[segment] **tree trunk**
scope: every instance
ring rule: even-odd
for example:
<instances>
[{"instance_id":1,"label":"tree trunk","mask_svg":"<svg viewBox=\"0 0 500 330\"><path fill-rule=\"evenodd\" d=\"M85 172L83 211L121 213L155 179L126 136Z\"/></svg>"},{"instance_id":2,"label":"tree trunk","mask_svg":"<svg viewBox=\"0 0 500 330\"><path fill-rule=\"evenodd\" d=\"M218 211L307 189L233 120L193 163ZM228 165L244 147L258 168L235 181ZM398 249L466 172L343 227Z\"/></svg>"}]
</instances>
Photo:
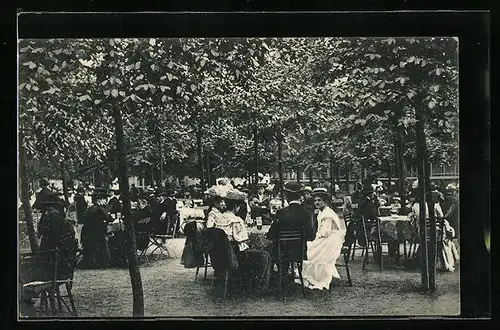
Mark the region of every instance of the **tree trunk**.
<instances>
[{"instance_id":1,"label":"tree trunk","mask_svg":"<svg viewBox=\"0 0 500 330\"><path fill-rule=\"evenodd\" d=\"M163 185L163 145L162 143L161 134L159 134L159 163L160 187L164 186Z\"/></svg>"},{"instance_id":2,"label":"tree trunk","mask_svg":"<svg viewBox=\"0 0 500 330\"><path fill-rule=\"evenodd\" d=\"M254 176L255 180L254 185L255 191L257 191L257 189L259 181L259 175L258 177L259 169L259 162L258 143L258 129L256 126L254 129L254 153L255 169Z\"/></svg>"},{"instance_id":3,"label":"tree trunk","mask_svg":"<svg viewBox=\"0 0 500 330\"><path fill-rule=\"evenodd\" d=\"M212 184L211 170L210 161L210 155L208 149L206 152L206 157L205 155L206 160L206 164L207 178L207 187L211 186Z\"/></svg>"},{"instance_id":4,"label":"tree trunk","mask_svg":"<svg viewBox=\"0 0 500 330\"><path fill-rule=\"evenodd\" d=\"M388 194L390 194L392 189L392 168L390 163L388 160L387 165L388 183Z\"/></svg>"},{"instance_id":5,"label":"tree trunk","mask_svg":"<svg viewBox=\"0 0 500 330\"><path fill-rule=\"evenodd\" d=\"M133 301L133 316L144 317L144 303L142 283L137 254L137 247L134 223L131 212L128 177L128 169L125 152L125 145L122 118L120 108L115 105L113 109L113 114L118 155L119 178L120 192L123 199L123 207L122 212L124 219L125 229L127 236L127 254L130 278L132 287Z\"/></svg>"},{"instance_id":6,"label":"tree trunk","mask_svg":"<svg viewBox=\"0 0 500 330\"><path fill-rule=\"evenodd\" d=\"M297 170L296 173L297 177L296 179L299 184L301 184L301 172L299 168L297 166Z\"/></svg>"},{"instance_id":7,"label":"tree trunk","mask_svg":"<svg viewBox=\"0 0 500 330\"><path fill-rule=\"evenodd\" d=\"M405 166L403 150L404 146L403 145L403 132L401 127L397 127L396 138L396 150L397 154L396 157L398 161L398 173L399 187L401 202L401 206L400 215L407 215L406 204L406 199L407 201L405 182L406 184Z\"/></svg>"},{"instance_id":8,"label":"tree trunk","mask_svg":"<svg viewBox=\"0 0 500 330\"><path fill-rule=\"evenodd\" d=\"M68 178L66 168L66 163L64 159L60 161L60 170L62 178L63 191L65 202L66 207L69 207L70 204L69 199Z\"/></svg>"},{"instance_id":9,"label":"tree trunk","mask_svg":"<svg viewBox=\"0 0 500 330\"><path fill-rule=\"evenodd\" d=\"M154 170L154 166L155 165L151 164L151 187L154 187L155 183Z\"/></svg>"},{"instance_id":10,"label":"tree trunk","mask_svg":"<svg viewBox=\"0 0 500 330\"><path fill-rule=\"evenodd\" d=\"M428 253L428 257L429 261L428 265L429 271L429 288L430 292L435 292L437 288L436 285L436 275L437 253L437 244L436 221L434 209L434 204L431 190L430 179L430 164L428 160L428 157L426 145L424 144L424 163L426 167L426 192L426 199L429 210L429 222L430 230L429 234ZM425 137L423 142L425 143Z\"/></svg>"},{"instance_id":11,"label":"tree trunk","mask_svg":"<svg viewBox=\"0 0 500 330\"><path fill-rule=\"evenodd\" d=\"M279 181L279 189L280 197L282 204L283 208L285 204L284 192L283 191L284 186L283 173L282 152L282 133L281 128L282 127L278 126L277 138L278 146L278 161Z\"/></svg>"},{"instance_id":12,"label":"tree trunk","mask_svg":"<svg viewBox=\"0 0 500 330\"><path fill-rule=\"evenodd\" d=\"M335 180L334 171L335 173L334 166L334 160L333 155L330 155L330 179L331 193L334 194L335 194Z\"/></svg>"},{"instance_id":13,"label":"tree trunk","mask_svg":"<svg viewBox=\"0 0 500 330\"><path fill-rule=\"evenodd\" d=\"M425 163L425 148L424 125L420 107L422 103L417 101L415 109L417 123L416 124L416 138L418 161L418 190L419 210L420 240L421 262L421 282L425 292L429 292L429 258L427 241L426 218L426 206L427 182L426 178L427 174L427 167ZM434 211L430 204L428 206L429 216Z\"/></svg>"},{"instance_id":14,"label":"tree trunk","mask_svg":"<svg viewBox=\"0 0 500 330\"><path fill-rule=\"evenodd\" d=\"M335 167L336 180L335 180L337 185L340 187L340 175L341 177L340 170L340 165L338 162Z\"/></svg>"},{"instance_id":15,"label":"tree trunk","mask_svg":"<svg viewBox=\"0 0 500 330\"><path fill-rule=\"evenodd\" d=\"M202 136L201 125L199 125L197 131L197 145L198 161L200 172L200 184L202 192L206 190L205 183L204 170L203 159L203 155Z\"/></svg>"},{"instance_id":16,"label":"tree trunk","mask_svg":"<svg viewBox=\"0 0 500 330\"><path fill-rule=\"evenodd\" d=\"M27 160L26 151L22 143L19 146L19 163L20 185L20 196L25 217L24 220L26 223L28 236L32 253L33 252L39 251L39 247L34 228L34 225L32 209L30 204L30 200L29 181L30 179L26 164ZM19 141L22 141L21 137Z\"/></svg>"},{"instance_id":17,"label":"tree trunk","mask_svg":"<svg viewBox=\"0 0 500 330\"><path fill-rule=\"evenodd\" d=\"M351 176L350 167L348 163L346 165L346 179L347 189L346 189L348 194L350 194L350 174Z\"/></svg>"}]
</instances>

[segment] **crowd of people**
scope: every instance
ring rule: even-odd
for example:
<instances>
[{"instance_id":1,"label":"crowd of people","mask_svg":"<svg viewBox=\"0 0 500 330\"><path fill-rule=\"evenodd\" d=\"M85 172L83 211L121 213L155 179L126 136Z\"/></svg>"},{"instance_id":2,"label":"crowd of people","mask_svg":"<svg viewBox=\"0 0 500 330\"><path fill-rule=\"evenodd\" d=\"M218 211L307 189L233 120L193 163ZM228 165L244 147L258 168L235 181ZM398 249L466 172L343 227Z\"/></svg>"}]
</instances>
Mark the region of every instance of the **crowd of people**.
<instances>
[{"instance_id":1,"label":"crowd of people","mask_svg":"<svg viewBox=\"0 0 500 330\"><path fill-rule=\"evenodd\" d=\"M338 188L329 192L327 188L290 182L285 183L283 189L284 195L282 199L277 184L259 183L252 192L246 184L233 186L232 182L225 179L200 194L205 207L202 220L181 219L179 207L194 207L193 202L182 205L177 199L178 193L173 189L140 189L132 185L129 193L139 249L147 248L149 233L178 235L182 233L186 236L186 244L182 258L185 267L197 267L204 264L203 249L198 249L215 228L219 229L217 244L227 243L223 249L232 251L232 262L239 265L235 278L252 289L267 290L270 284L269 269L282 268L284 281L292 282L299 281L296 269L290 269L290 260L303 259L303 280L307 288L320 290L327 289L332 281L341 278L335 266L349 229L338 212L373 218L380 217L381 207L390 205L398 214L403 211L401 198L395 190L369 179L355 185L356 191L350 196L345 196L342 209L333 203ZM122 198L118 190L94 189L90 191L82 186L76 188L70 204L64 201L60 192L49 186L48 180L42 180L32 208L42 213L37 232L43 249L59 248L62 260L61 271L75 269L77 251L82 251L82 258L77 267L85 268L105 268L113 265L126 266L125 245L122 218ZM452 241L459 235L458 226L459 207L458 202L458 184L450 184L443 188L433 187L434 211L436 218L443 219L444 229L440 258L446 270L453 271L458 254ZM296 250L296 256L281 258L282 264L278 265L277 232L285 230L297 230L303 233L304 245ZM414 226L418 230L419 200L416 193L417 185L408 184L406 211ZM271 225L266 235L267 242L256 248L248 246L249 230L253 225ZM400 244L389 244L389 253L394 254ZM77 237L76 224L82 226L81 235ZM217 260L211 261L217 274Z\"/></svg>"}]
</instances>

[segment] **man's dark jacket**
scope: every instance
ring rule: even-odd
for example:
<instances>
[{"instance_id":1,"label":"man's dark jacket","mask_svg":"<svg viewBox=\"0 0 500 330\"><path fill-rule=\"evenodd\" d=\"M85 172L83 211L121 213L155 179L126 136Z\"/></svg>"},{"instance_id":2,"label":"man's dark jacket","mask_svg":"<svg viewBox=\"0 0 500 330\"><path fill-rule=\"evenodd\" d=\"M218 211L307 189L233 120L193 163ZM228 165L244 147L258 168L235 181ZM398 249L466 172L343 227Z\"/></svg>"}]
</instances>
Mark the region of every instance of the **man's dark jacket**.
<instances>
[{"instance_id":1,"label":"man's dark jacket","mask_svg":"<svg viewBox=\"0 0 500 330\"><path fill-rule=\"evenodd\" d=\"M277 212L276 219L271 226L267 234L267 238L273 241L273 259L277 261L278 251L278 231L300 231L303 233L304 241L302 247L296 245L288 246L289 254L283 257L289 260L307 260L307 246L306 241L312 241L315 237L310 214L303 206L297 203L293 203ZM281 247L285 247L283 243Z\"/></svg>"}]
</instances>

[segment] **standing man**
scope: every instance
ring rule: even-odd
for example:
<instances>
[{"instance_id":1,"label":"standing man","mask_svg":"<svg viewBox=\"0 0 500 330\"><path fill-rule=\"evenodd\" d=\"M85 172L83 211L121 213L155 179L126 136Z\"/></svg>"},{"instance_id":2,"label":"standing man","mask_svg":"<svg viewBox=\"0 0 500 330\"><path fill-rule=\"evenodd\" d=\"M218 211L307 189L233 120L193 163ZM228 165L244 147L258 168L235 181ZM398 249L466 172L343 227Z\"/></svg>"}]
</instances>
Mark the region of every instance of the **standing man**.
<instances>
[{"instance_id":1,"label":"standing man","mask_svg":"<svg viewBox=\"0 0 500 330\"><path fill-rule=\"evenodd\" d=\"M288 274L290 260L298 260L302 258L305 260L307 257L307 246L306 241L310 241L314 240L315 236L313 229L309 212L299 203L301 187L299 183L293 182L286 182L284 189L285 198L288 202L288 206L278 211L276 215L276 221L273 222L267 234L267 238L273 241L273 251L272 255L274 264L278 262L278 231L302 231L304 239L303 246L298 246L292 249L288 255L282 256L282 262L281 269L285 270L284 275Z\"/></svg>"},{"instance_id":2,"label":"standing man","mask_svg":"<svg viewBox=\"0 0 500 330\"><path fill-rule=\"evenodd\" d=\"M257 196L259 200L259 205L262 206L268 207L269 201L269 197L266 193L266 189L267 185L266 183L259 183L258 186Z\"/></svg>"},{"instance_id":3,"label":"standing man","mask_svg":"<svg viewBox=\"0 0 500 330\"><path fill-rule=\"evenodd\" d=\"M86 200L85 201L84 190L82 186L77 187L77 192L74 198L77 214L77 220L79 224L83 223L83 216L88 206L88 204Z\"/></svg>"},{"instance_id":4,"label":"standing man","mask_svg":"<svg viewBox=\"0 0 500 330\"><path fill-rule=\"evenodd\" d=\"M137 202L139 197L139 190L135 185L133 182L130 189L131 202Z\"/></svg>"},{"instance_id":5,"label":"standing man","mask_svg":"<svg viewBox=\"0 0 500 330\"><path fill-rule=\"evenodd\" d=\"M314 200L312 197L312 192L313 190L311 186L306 186L301 189L301 203L303 207L308 213L313 225L313 232L316 233L317 225L317 220L315 216L316 214L313 212L315 211Z\"/></svg>"}]
</instances>

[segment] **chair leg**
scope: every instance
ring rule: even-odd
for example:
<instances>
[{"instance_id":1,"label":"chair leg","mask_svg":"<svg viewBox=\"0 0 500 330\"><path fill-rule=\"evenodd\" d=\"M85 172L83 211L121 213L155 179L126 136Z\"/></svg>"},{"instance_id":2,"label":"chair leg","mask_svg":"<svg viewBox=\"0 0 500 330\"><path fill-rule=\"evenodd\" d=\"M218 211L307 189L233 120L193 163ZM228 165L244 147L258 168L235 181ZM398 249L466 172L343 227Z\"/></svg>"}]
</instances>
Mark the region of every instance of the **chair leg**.
<instances>
[{"instance_id":1,"label":"chair leg","mask_svg":"<svg viewBox=\"0 0 500 330\"><path fill-rule=\"evenodd\" d=\"M60 312L62 313L63 310L62 305L62 299L60 291L60 287L58 285L56 288L57 300L59 313Z\"/></svg>"},{"instance_id":2,"label":"chair leg","mask_svg":"<svg viewBox=\"0 0 500 330\"><path fill-rule=\"evenodd\" d=\"M356 240L354 240L354 242L352 246L352 253L351 260L354 260L354 258L356 250Z\"/></svg>"},{"instance_id":3,"label":"chair leg","mask_svg":"<svg viewBox=\"0 0 500 330\"><path fill-rule=\"evenodd\" d=\"M366 265L366 264L368 261L368 253L369 245L367 241L365 247L363 247L363 251L364 255L363 264L362 268L365 269Z\"/></svg>"},{"instance_id":4,"label":"chair leg","mask_svg":"<svg viewBox=\"0 0 500 330\"><path fill-rule=\"evenodd\" d=\"M201 267L197 267L196 269L195 278L195 282L196 282L199 271L199 268Z\"/></svg>"},{"instance_id":5,"label":"chair leg","mask_svg":"<svg viewBox=\"0 0 500 330\"><path fill-rule=\"evenodd\" d=\"M408 260L407 249L406 241L404 241L403 244L403 249L404 249L403 251L405 259L406 262Z\"/></svg>"},{"instance_id":6,"label":"chair leg","mask_svg":"<svg viewBox=\"0 0 500 330\"><path fill-rule=\"evenodd\" d=\"M50 307L53 315L57 315L57 312L55 304L55 292L51 289L52 290L48 291Z\"/></svg>"},{"instance_id":7,"label":"chair leg","mask_svg":"<svg viewBox=\"0 0 500 330\"><path fill-rule=\"evenodd\" d=\"M75 306L74 301L72 294L71 287L70 283L66 283L66 288L68 296L72 310L72 315L74 316L78 316L78 314Z\"/></svg>"},{"instance_id":8,"label":"chair leg","mask_svg":"<svg viewBox=\"0 0 500 330\"><path fill-rule=\"evenodd\" d=\"M204 280L208 279L207 278L208 261L208 255L206 255L205 258L205 263L204 276Z\"/></svg>"},{"instance_id":9,"label":"chair leg","mask_svg":"<svg viewBox=\"0 0 500 330\"><path fill-rule=\"evenodd\" d=\"M278 261L278 266L277 264L278 270L278 297L281 302L282 294L282 268L281 261Z\"/></svg>"},{"instance_id":10,"label":"chair leg","mask_svg":"<svg viewBox=\"0 0 500 330\"><path fill-rule=\"evenodd\" d=\"M229 270L226 270L225 274L224 283L224 287L223 298L225 301L227 294L228 283L229 275Z\"/></svg>"},{"instance_id":11,"label":"chair leg","mask_svg":"<svg viewBox=\"0 0 500 330\"><path fill-rule=\"evenodd\" d=\"M349 263L349 256L348 253L345 257L344 255L344 260L345 264L346 272L348 280L348 285L352 287L352 282L350 274Z\"/></svg>"},{"instance_id":12,"label":"chair leg","mask_svg":"<svg viewBox=\"0 0 500 330\"><path fill-rule=\"evenodd\" d=\"M298 264L298 268L299 276L302 288L303 297L305 298L306 296L305 286L304 284L302 272L302 266L303 266L302 262L299 262Z\"/></svg>"}]
</instances>

